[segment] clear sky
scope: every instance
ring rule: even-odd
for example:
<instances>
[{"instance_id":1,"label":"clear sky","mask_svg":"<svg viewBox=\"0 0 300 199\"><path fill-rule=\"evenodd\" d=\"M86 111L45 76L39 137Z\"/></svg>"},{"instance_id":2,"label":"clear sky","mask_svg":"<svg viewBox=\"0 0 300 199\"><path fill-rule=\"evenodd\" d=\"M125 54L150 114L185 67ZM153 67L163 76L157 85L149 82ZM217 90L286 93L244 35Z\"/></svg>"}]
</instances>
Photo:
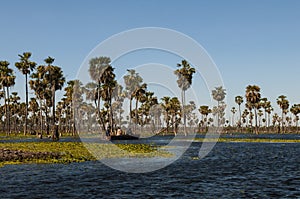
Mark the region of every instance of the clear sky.
<instances>
[{"instance_id":1,"label":"clear sky","mask_svg":"<svg viewBox=\"0 0 300 199\"><path fill-rule=\"evenodd\" d=\"M210 55L220 70L228 94L227 99L230 109L234 104L234 96L239 95L244 96L245 88L248 84L256 84L260 86L262 95L271 99L273 106L277 107L275 99L282 94L286 95L291 103L300 103L300 94L299 90L300 80L300 1L294 0L268 0L246 1L238 0L218 1L214 0L208 1L190 0L186 1L164 0L112 0L108 1L90 0L76 0L72 1L64 0L29 0L25 1L19 0L2 0L1 4L0 19L1 28L0 39L0 60L9 60L12 68L18 59L17 55L25 51L29 51L33 53L32 59L39 64L49 55L55 58L55 64L61 66L68 80L74 79L81 64L89 52L102 41L115 34L132 28L151 27L160 27L173 29L189 36L201 44ZM24 92L24 79L17 71L17 84L14 89L19 91L22 96ZM200 104L208 103L200 100Z\"/></svg>"}]
</instances>

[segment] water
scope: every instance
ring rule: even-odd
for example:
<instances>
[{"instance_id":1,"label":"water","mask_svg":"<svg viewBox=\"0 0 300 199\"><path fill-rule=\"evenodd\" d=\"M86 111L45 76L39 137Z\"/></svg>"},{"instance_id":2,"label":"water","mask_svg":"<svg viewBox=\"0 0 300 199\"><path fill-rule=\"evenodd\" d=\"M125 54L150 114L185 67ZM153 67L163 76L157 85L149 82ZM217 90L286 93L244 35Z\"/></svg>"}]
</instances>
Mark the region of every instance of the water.
<instances>
[{"instance_id":1,"label":"water","mask_svg":"<svg viewBox=\"0 0 300 199\"><path fill-rule=\"evenodd\" d=\"M179 160L165 168L151 173L139 174L135 174L125 173L111 169L100 162L95 162L75 163L64 165L59 164L45 165L11 165L0 168L0 198L60 198L64 197L79 198L189 198L300 198L300 143L218 143L210 154L203 159L199 160L195 158L198 154L201 143L193 143L189 149Z\"/></svg>"}]
</instances>

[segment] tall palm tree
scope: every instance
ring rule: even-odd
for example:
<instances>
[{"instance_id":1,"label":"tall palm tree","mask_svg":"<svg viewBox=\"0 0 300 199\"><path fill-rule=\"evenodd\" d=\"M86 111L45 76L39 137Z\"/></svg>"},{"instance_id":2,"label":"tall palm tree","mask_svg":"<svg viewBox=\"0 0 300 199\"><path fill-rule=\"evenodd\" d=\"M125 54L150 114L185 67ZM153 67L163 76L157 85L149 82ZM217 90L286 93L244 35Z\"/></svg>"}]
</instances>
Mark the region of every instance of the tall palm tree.
<instances>
[{"instance_id":1,"label":"tall palm tree","mask_svg":"<svg viewBox=\"0 0 300 199\"><path fill-rule=\"evenodd\" d=\"M16 62L15 65L20 72L25 76L25 101L26 99L25 119L24 134L25 136L27 132L27 128L28 110L28 76L31 72L36 67L36 63L32 61L29 60L31 56L31 53L29 52L25 52L21 55L17 55L20 57L20 62Z\"/></svg>"},{"instance_id":2,"label":"tall palm tree","mask_svg":"<svg viewBox=\"0 0 300 199\"><path fill-rule=\"evenodd\" d=\"M213 99L217 101L217 109L221 108L220 107L220 103L225 99L226 94L225 90L226 91L222 86L218 86L220 87L215 87L215 90L212 90L212 95ZM217 111L217 127L221 126L220 125L220 111Z\"/></svg>"},{"instance_id":3,"label":"tall palm tree","mask_svg":"<svg viewBox=\"0 0 300 199\"><path fill-rule=\"evenodd\" d=\"M254 109L255 123L255 133L258 134L258 126L257 115L257 111L260 106L260 102L261 96L260 91L260 87L256 85L248 85L246 88L246 95L245 95L247 102L247 104L250 109ZM251 111L250 112L251 114Z\"/></svg>"},{"instance_id":4,"label":"tall palm tree","mask_svg":"<svg viewBox=\"0 0 300 199\"><path fill-rule=\"evenodd\" d=\"M37 98L30 98L29 104L28 111L31 112L31 119L32 125L35 131L36 129L37 131L36 126L37 124L38 126L38 114L37 114L39 111L39 105L36 99Z\"/></svg>"},{"instance_id":5,"label":"tall palm tree","mask_svg":"<svg viewBox=\"0 0 300 199\"><path fill-rule=\"evenodd\" d=\"M17 92L12 92L10 96L10 98L11 106L10 104L11 117L13 124L14 128L14 132L17 132L18 124L17 125L18 118L24 118L21 116L23 116L21 111L20 110L20 97L19 97Z\"/></svg>"},{"instance_id":6,"label":"tall palm tree","mask_svg":"<svg viewBox=\"0 0 300 199\"><path fill-rule=\"evenodd\" d=\"M79 80L71 80L67 82L67 85L64 90L65 92L64 96L66 97L62 99L66 106L69 110L67 112L66 117L70 122L71 125L72 123L72 135L75 135L76 131L76 128L75 115L79 115L78 114L78 110L83 101L83 100L82 96L85 91L85 89L82 85L81 81Z\"/></svg>"},{"instance_id":7,"label":"tall palm tree","mask_svg":"<svg viewBox=\"0 0 300 199\"><path fill-rule=\"evenodd\" d=\"M174 71L174 73L178 78L177 82L178 86L181 90L181 94L182 112L184 124L184 134L187 135L186 128L186 115L184 110L185 108L185 93L190 87L192 83L193 74L196 72L195 68L191 67L189 63L185 60L182 60L180 64L179 62L177 65L178 69Z\"/></svg>"},{"instance_id":8,"label":"tall palm tree","mask_svg":"<svg viewBox=\"0 0 300 199\"><path fill-rule=\"evenodd\" d=\"M148 84L144 83L139 87L137 87L135 91L134 90L133 95L135 99L136 104L135 107L135 124L138 124L139 119L138 118L138 105L139 101L141 101L144 97L146 93L147 85Z\"/></svg>"},{"instance_id":9,"label":"tall palm tree","mask_svg":"<svg viewBox=\"0 0 300 199\"><path fill-rule=\"evenodd\" d=\"M269 100L266 106L266 109L265 109L268 115L268 120L267 127L269 127L270 126L270 122L271 114L273 110L273 106L272 108L271 103Z\"/></svg>"},{"instance_id":10,"label":"tall palm tree","mask_svg":"<svg viewBox=\"0 0 300 199\"><path fill-rule=\"evenodd\" d=\"M298 123L299 119L298 114L300 114L300 104L293 104L291 108L290 107L291 114L292 112L295 118L294 121L295 121L297 133L298 131Z\"/></svg>"},{"instance_id":11,"label":"tall palm tree","mask_svg":"<svg viewBox=\"0 0 300 199\"><path fill-rule=\"evenodd\" d=\"M65 82L65 77L64 77L62 69L58 66L56 66L52 65L55 59L49 56L49 57L44 60L46 64L45 69L45 73L43 76L43 80L51 89L51 93L52 113L52 119L53 133L52 137L55 139L59 139L58 135L55 134L55 128L56 130L55 124L56 120L55 113L55 94L57 90L61 90L62 89Z\"/></svg>"},{"instance_id":12,"label":"tall palm tree","mask_svg":"<svg viewBox=\"0 0 300 199\"><path fill-rule=\"evenodd\" d=\"M45 83L43 80L43 76L45 73L45 66L41 65L39 66L38 66L36 71L33 73L32 73L30 77L32 78L29 82L30 87L33 91L34 90L36 96L39 102L40 128L40 132L42 135L43 131L43 101L45 101L48 95L49 96L50 96L49 92L51 92L47 87L46 81ZM46 114L45 114L47 117L47 112L45 111ZM48 118L46 117L45 119L47 120ZM47 130L47 134L49 134L49 133ZM48 128L46 129L48 130Z\"/></svg>"},{"instance_id":13,"label":"tall palm tree","mask_svg":"<svg viewBox=\"0 0 300 199\"><path fill-rule=\"evenodd\" d=\"M169 103L170 108L169 113L170 111L171 119L171 123L173 127L173 131L175 136L177 135L177 130L178 122L180 118L181 114L181 106L180 102L177 97L174 97L170 99L170 105Z\"/></svg>"},{"instance_id":14,"label":"tall palm tree","mask_svg":"<svg viewBox=\"0 0 300 199\"><path fill-rule=\"evenodd\" d=\"M234 107L233 106L231 110L232 114L232 126L234 126L234 117L236 112L236 108Z\"/></svg>"},{"instance_id":15,"label":"tall palm tree","mask_svg":"<svg viewBox=\"0 0 300 199\"><path fill-rule=\"evenodd\" d=\"M282 132L284 132L284 128L285 116L285 112L288 110L289 106L289 101L288 101L286 96L282 95L280 95L277 99L277 103L282 111L282 119L281 124Z\"/></svg>"},{"instance_id":16,"label":"tall palm tree","mask_svg":"<svg viewBox=\"0 0 300 199\"><path fill-rule=\"evenodd\" d=\"M113 112L112 105L113 93L115 88L117 84L117 82L115 79L114 68L110 65L108 65L103 72L103 74L101 77L101 81L102 85L103 93L106 93L101 97L107 102L108 106L108 120L110 124L112 131L114 130L114 125Z\"/></svg>"},{"instance_id":17,"label":"tall palm tree","mask_svg":"<svg viewBox=\"0 0 300 199\"><path fill-rule=\"evenodd\" d=\"M15 84L15 80L16 76L15 77L12 69L7 66L9 66L9 62L5 61L0 61L0 82L2 86L4 95L6 115L6 120L7 134L8 136L11 132L10 125L10 101L9 96L10 96L9 92L9 88ZM6 87L6 92L5 90Z\"/></svg>"},{"instance_id":18,"label":"tall palm tree","mask_svg":"<svg viewBox=\"0 0 300 199\"><path fill-rule=\"evenodd\" d=\"M97 107L97 114L99 119L99 123L102 125L102 129L105 130L105 122L103 117L101 117L101 100L102 84L104 76L103 74L106 69L110 66L111 59L108 57L95 57L89 61L89 73L91 78L96 84L95 98L95 102Z\"/></svg>"},{"instance_id":19,"label":"tall palm tree","mask_svg":"<svg viewBox=\"0 0 300 199\"><path fill-rule=\"evenodd\" d=\"M171 98L167 96L164 97L160 99L162 100L161 105L162 106L165 112L164 119L166 123L166 131L169 132L170 111L171 107L170 106L170 100Z\"/></svg>"},{"instance_id":20,"label":"tall palm tree","mask_svg":"<svg viewBox=\"0 0 300 199\"><path fill-rule=\"evenodd\" d=\"M125 88L127 95L130 101L129 114L129 126L131 126L132 116L132 101L134 97L134 93L141 87L143 80L141 76L133 69L129 69L127 70L129 74L123 77L125 85L126 85Z\"/></svg>"},{"instance_id":21,"label":"tall palm tree","mask_svg":"<svg viewBox=\"0 0 300 199\"><path fill-rule=\"evenodd\" d=\"M113 98L115 98L116 102L116 107L118 110L118 119L119 117L118 122L118 123L121 128L122 122L122 111L123 113L122 106L123 102L126 95L127 94L123 91L123 87L119 84L116 84L116 86L113 92Z\"/></svg>"},{"instance_id":22,"label":"tall palm tree","mask_svg":"<svg viewBox=\"0 0 300 199\"><path fill-rule=\"evenodd\" d=\"M205 105L201 105L203 106L200 106L198 110L202 116L202 121L204 122L205 126L206 128L207 126L207 118L208 114L209 114L213 111L208 107L210 106Z\"/></svg>"},{"instance_id":23,"label":"tall palm tree","mask_svg":"<svg viewBox=\"0 0 300 199\"><path fill-rule=\"evenodd\" d=\"M239 107L239 125L240 127L242 123L241 118L242 120L241 113L241 108L240 107L243 102L243 97L241 96L236 96L235 99L235 103L237 103Z\"/></svg>"}]
</instances>

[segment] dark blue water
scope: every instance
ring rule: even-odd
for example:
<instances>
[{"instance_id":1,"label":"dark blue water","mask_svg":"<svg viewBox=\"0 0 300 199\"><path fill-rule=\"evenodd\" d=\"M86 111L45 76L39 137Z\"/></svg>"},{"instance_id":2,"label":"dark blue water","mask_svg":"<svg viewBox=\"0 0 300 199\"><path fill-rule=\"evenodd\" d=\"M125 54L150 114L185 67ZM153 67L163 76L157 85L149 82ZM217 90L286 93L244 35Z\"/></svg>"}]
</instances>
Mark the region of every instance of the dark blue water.
<instances>
[{"instance_id":1,"label":"dark blue water","mask_svg":"<svg viewBox=\"0 0 300 199\"><path fill-rule=\"evenodd\" d=\"M300 198L300 143L294 143L287 144L275 143L218 143L210 154L201 160L193 158L197 156L202 143L193 143L189 149L179 160L165 168L151 173L139 174L134 174L126 173L114 170L98 162L75 163L66 165L11 165L0 168L0 198L62 198L66 197L75 198Z\"/></svg>"}]
</instances>

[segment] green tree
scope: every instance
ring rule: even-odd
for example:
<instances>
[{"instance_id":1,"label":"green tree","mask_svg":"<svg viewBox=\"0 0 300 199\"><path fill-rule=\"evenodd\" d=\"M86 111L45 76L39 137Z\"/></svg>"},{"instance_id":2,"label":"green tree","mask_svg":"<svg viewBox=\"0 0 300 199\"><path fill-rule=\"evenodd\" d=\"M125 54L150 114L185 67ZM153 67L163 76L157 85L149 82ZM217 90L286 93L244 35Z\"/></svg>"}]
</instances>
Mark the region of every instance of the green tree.
<instances>
[{"instance_id":1,"label":"green tree","mask_svg":"<svg viewBox=\"0 0 300 199\"><path fill-rule=\"evenodd\" d=\"M44 60L46 64L45 69L43 76L43 80L48 87L51 88L51 94L52 114L52 124L53 128L52 133L52 137L54 140L59 139L59 138L55 131L56 131L56 127L57 128L55 124L56 123L55 110L55 95L57 90L61 90L62 89L65 82L65 77L64 77L62 69L58 66L56 66L52 65L55 59L51 57L49 57Z\"/></svg>"},{"instance_id":2,"label":"green tree","mask_svg":"<svg viewBox=\"0 0 300 199\"><path fill-rule=\"evenodd\" d=\"M7 66L9 66L9 62L5 61L0 61L0 81L3 89L5 105L6 119L7 135L10 135L11 131L10 125L10 101L9 96L10 96L9 92L9 88L15 84L15 79L16 77L12 69ZM6 92L5 90L6 87Z\"/></svg>"},{"instance_id":3,"label":"green tree","mask_svg":"<svg viewBox=\"0 0 300 199\"><path fill-rule=\"evenodd\" d=\"M171 118L171 123L173 127L173 131L175 136L177 135L179 120L180 122L181 110L181 106L180 102L177 97L174 97L170 99L169 108L170 106L169 114L170 112Z\"/></svg>"},{"instance_id":4,"label":"green tree","mask_svg":"<svg viewBox=\"0 0 300 199\"><path fill-rule=\"evenodd\" d=\"M20 59L20 62L16 62L15 65L18 70L25 76L25 98L26 102L25 113L25 123L24 130L24 134L25 136L27 132L28 108L28 75L33 71L36 66L36 63L32 61L29 60L31 56L31 53L29 52L24 52L22 55L18 55Z\"/></svg>"},{"instance_id":5,"label":"green tree","mask_svg":"<svg viewBox=\"0 0 300 199\"><path fill-rule=\"evenodd\" d=\"M97 109L97 113L99 120L100 125L102 125L102 129L105 130L105 122L103 118L102 116L101 118L101 98L102 86L104 75L103 75L105 70L110 66L110 63L111 61L109 57L95 57L89 61L89 73L91 78L96 84L96 90L94 94L95 98L95 102Z\"/></svg>"},{"instance_id":6,"label":"green tree","mask_svg":"<svg viewBox=\"0 0 300 199\"><path fill-rule=\"evenodd\" d=\"M200 106L198 110L202 116L202 120L204 125L205 125L206 128L207 126L207 118L210 113L212 113L212 110L208 107L210 106L205 105L201 105L203 106Z\"/></svg>"},{"instance_id":7,"label":"green tree","mask_svg":"<svg viewBox=\"0 0 300 199\"><path fill-rule=\"evenodd\" d=\"M243 102L243 97L241 96L236 96L235 99L235 103L238 104L239 108L239 125L237 126L241 126L242 122L241 108L240 107Z\"/></svg>"},{"instance_id":8,"label":"green tree","mask_svg":"<svg viewBox=\"0 0 300 199\"><path fill-rule=\"evenodd\" d=\"M300 104L293 104L291 108L290 109L291 113L294 115L295 119L294 119L297 131L298 133L298 123L299 119L298 115L300 112Z\"/></svg>"},{"instance_id":9,"label":"green tree","mask_svg":"<svg viewBox=\"0 0 300 199\"><path fill-rule=\"evenodd\" d=\"M287 96L281 95L277 98L277 103L282 111L281 124L282 132L284 132L285 114L289 107L289 102L286 97Z\"/></svg>"},{"instance_id":10,"label":"green tree","mask_svg":"<svg viewBox=\"0 0 300 199\"><path fill-rule=\"evenodd\" d=\"M108 65L103 72L103 73L101 80L103 93L102 91L102 97L107 104L108 106L107 113L108 111L108 119L109 123L112 128L112 132L114 129L115 124L114 126L113 112L112 105L113 93L115 88L117 84L117 82L115 79L114 68L110 65Z\"/></svg>"},{"instance_id":11,"label":"green tree","mask_svg":"<svg viewBox=\"0 0 300 199\"><path fill-rule=\"evenodd\" d=\"M217 109L219 110L220 108L220 104L225 98L226 94L226 90L222 88L224 87L221 86L219 87L215 87L215 90L212 90L212 95L213 99L217 101ZM217 127L221 126L220 125L220 112L221 111L217 111Z\"/></svg>"},{"instance_id":12,"label":"green tree","mask_svg":"<svg viewBox=\"0 0 300 199\"><path fill-rule=\"evenodd\" d=\"M29 82L30 88L35 91L34 92L39 102L39 106L40 126L40 133L43 134L43 107L45 111L45 116L47 127L46 132L47 130L47 135L49 135L49 126L47 120L48 120L48 116L47 112L48 108L46 106L46 101L51 95L51 91L47 86L47 82L43 81L43 77L45 73L45 66L41 65L39 66L38 66L35 72L30 75L31 79Z\"/></svg>"},{"instance_id":13,"label":"green tree","mask_svg":"<svg viewBox=\"0 0 300 199\"><path fill-rule=\"evenodd\" d=\"M127 93L127 97L128 97L130 101L129 108L129 126L131 126L132 120L132 101L137 91L141 86L143 81L142 77L134 70L132 69L128 69L130 70L127 70L129 74L124 76L124 81L126 86L125 87L125 92Z\"/></svg>"},{"instance_id":14,"label":"green tree","mask_svg":"<svg viewBox=\"0 0 300 199\"><path fill-rule=\"evenodd\" d=\"M255 123L255 133L258 134L258 126L257 115L257 111L260 106L260 102L261 96L260 91L260 87L256 85L248 85L246 88L246 94L245 96L247 101L247 105L250 109L254 109ZM251 111L250 112L251 114Z\"/></svg>"},{"instance_id":15,"label":"green tree","mask_svg":"<svg viewBox=\"0 0 300 199\"><path fill-rule=\"evenodd\" d=\"M184 127L184 134L187 135L186 128L186 115L184 109L186 103L185 102L185 93L190 87L192 83L193 74L196 72L195 68L191 67L189 63L185 60L182 60L180 64L179 62L177 65L178 69L174 71L174 73L178 78L177 82L178 86L181 90L181 95L182 111Z\"/></svg>"},{"instance_id":16,"label":"green tree","mask_svg":"<svg viewBox=\"0 0 300 199\"><path fill-rule=\"evenodd\" d=\"M167 96L164 97L160 99L162 100L161 105L164 110L164 119L166 123L166 131L169 132L170 120L170 108L171 110L170 100L171 98Z\"/></svg>"},{"instance_id":17,"label":"green tree","mask_svg":"<svg viewBox=\"0 0 300 199\"><path fill-rule=\"evenodd\" d=\"M234 107L233 106L231 110L232 114L232 126L236 125L234 123L234 117L236 112L236 108Z\"/></svg>"}]
</instances>

